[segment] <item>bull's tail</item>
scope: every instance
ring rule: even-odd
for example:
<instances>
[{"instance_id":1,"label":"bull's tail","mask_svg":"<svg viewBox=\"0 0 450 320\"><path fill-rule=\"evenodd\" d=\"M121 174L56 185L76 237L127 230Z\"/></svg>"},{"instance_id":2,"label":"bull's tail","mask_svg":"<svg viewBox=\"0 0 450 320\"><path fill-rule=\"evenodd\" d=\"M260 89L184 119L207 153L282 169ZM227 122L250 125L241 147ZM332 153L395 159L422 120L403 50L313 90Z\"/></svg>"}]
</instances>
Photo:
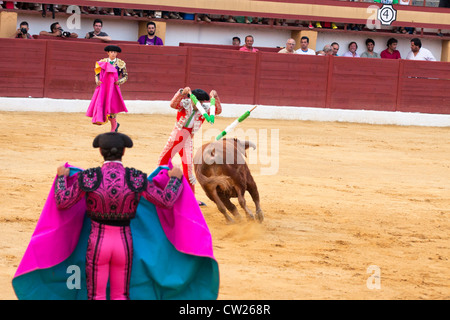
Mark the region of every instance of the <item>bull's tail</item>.
<instances>
[{"instance_id":1,"label":"bull's tail","mask_svg":"<svg viewBox=\"0 0 450 320\"><path fill-rule=\"evenodd\" d=\"M202 187L207 185L212 187L212 189L216 189L218 186L221 190L225 191L228 190L232 188L231 180L228 176L221 175L210 177L205 176L201 171L201 167L202 166L199 165L195 166L195 172L197 179L197 180Z\"/></svg>"}]
</instances>

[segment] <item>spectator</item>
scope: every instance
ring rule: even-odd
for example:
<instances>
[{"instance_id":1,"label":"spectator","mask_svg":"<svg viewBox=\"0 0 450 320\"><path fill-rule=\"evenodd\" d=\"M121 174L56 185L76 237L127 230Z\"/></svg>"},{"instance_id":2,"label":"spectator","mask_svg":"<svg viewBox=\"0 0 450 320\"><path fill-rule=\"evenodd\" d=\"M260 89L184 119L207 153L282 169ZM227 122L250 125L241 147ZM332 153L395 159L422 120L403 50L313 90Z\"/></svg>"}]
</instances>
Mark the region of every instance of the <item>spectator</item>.
<instances>
[{"instance_id":1,"label":"spectator","mask_svg":"<svg viewBox=\"0 0 450 320\"><path fill-rule=\"evenodd\" d=\"M239 16L235 16L234 18L237 23L254 24L262 24L262 21L257 17Z\"/></svg>"},{"instance_id":2,"label":"spectator","mask_svg":"<svg viewBox=\"0 0 450 320\"><path fill-rule=\"evenodd\" d=\"M323 27L325 28L329 28L336 29L338 28L335 23L326 22L322 22L323 23ZM316 28L322 28L322 26L321 22L317 22L316 23Z\"/></svg>"},{"instance_id":3,"label":"spectator","mask_svg":"<svg viewBox=\"0 0 450 320\"><path fill-rule=\"evenodd\" d=\"M353 41L349 43L348 48L349 50L342 56L347 57L360 57L360 55L356 52L358 48L357 43Z\"/></svg>"},{"instance_id":4,"label":"spectator","mask_svg":"<svg viewBox=\"0 0 450 320\"><path fill-rule=\"evenodd\" d=\"M220 20L222 22L227 22L234 23L237 21L232 17L234 16L230 16L226 17L223 15L221 15Z\"/></svg>"},{"instance_id":5,"label":"spectator","mask_svg":"<svg viewBox=\"0 0 450 320\"><path fill-rule=\"evenodd\" d=\"M445 7L450 8L450 0L440 0L439 5L439 7Z\"/></svg>"},{"instance_id":6,"label":"spectator","mask_svg":"<svg viewBox=\"0 0 450 320\"><path fill-rule=\"evenodd\" d=\"M365 43L366 43L367 51L363 52L361 55L361 57L366 58L380 58L380 55L376 52L374 52L374 48L375 44L374 40L369 38L370 39L367 39Z\"/></svg>"},{"instance_id":7,"label":"spectator","mask_svg":"<svg viewBox=\"0 0 450 320\"><path fill-rule=\"evenodd\" d=\"M208 22L208 23L212 21L211 20L210 17L206 14L198 14L197 19L197 21L201 21Z\"/></svg>"},{"instance_id":8,"label":"spectator","mask_svg":"<svg viewBox=\"0 0 450 320\"><path fill-rule=\"evenodd\" d=\"M306 36L302 36L300 42L300 48L297 50L296 51L297 54L311 55L315 55L315 51L309 48L308 49L309 43L309 38Z\"/></svg>"},{"instance_id":9,"label":"spectator","mask_svg":"<svg viewBox=\"0 0 450 320\"><path fill-rule=\"evenodd\" d=\"M395 30L396 33L400 33L404 34L408 33L409 34L416 34L416 31L414 27L398 27L397 30ZM412 1L408 0L400 0L397 2L401 5L409 5L411 4L410 2Z\"/></svg>"},{"instance_id":10,"label":"spectator","mask_svg":"<svg viewBox=\"0 0 450 320\"><path fill-rule=\"evenodd\" d=\"M289 39L288 39L286 43L286 47L284 48L277 52L279 53L296 54L298 53L294 50L296 43L297 42L293 39L291 38Z\"/></svg>"},{"instance_id":11,"label":"spectator","mask_svg":"<svg viewBox=\"0 0 450 320\"><path fill-rule=\"evenodd\" d=\"M363 28L363 26L358 24L350 24L349 29L350 30L361 31Z\"/></svg>"},{"instance_id":12,"label":"spectator","mask_svg":"<svg viewBox=\"0 0 450 320\"><path fill-rule=\"evenodd\" d=\"M274 21L274 25L279 26L288 26L287 21L286 23L286 19L275 19Z\"/></svg>"},{"instance_id":13,"label":"spectator","mask_svg":"<svg viewBox=\"0 0 450 320\"><path fill-rule=\"evenodd\" d=\"M110 13L113 12L113 8L96 7L95 12L97 14L105 15L110 14L112 15L114 13Z\"/></svg>"},{"instance_id":14,"label":"spectator","mask_svg":"<svg viewBox=\"0 0 450 320\"><path fill-rule=\"evenodd\" d=\"M323 56L325 56L325 52L322 50L320 50L316 52L316 55Z\"/></svg>"},{"instance_id":15,"label":"spectator","mask_svg":"<svg viewBox=\"0 0 450 320\"><path fill-rule=\"evenodd\" d=\"M400 33L404 34L408 33L409 34L415 34L417 33L414 27L399 27L396 31L396 33Z\"/></svg>"},{"instance_id":16,"label":"spectator","mask_svg":"<svg viewBox=\"0 0 450 320\"><path fill-rule=\"evenodd\" d=\"M179 19L183 20L183 17L177 12L173 12L163 11L162 13L163 19ZM205 19L204 21L206 21Z\"/></svg>"},{"instance_id":17,"label":"spectator","mask_svg":"<svg viewBox=\"0 0 450 320\"><path fill-rule=\"evenodd\" d=\"M3 7L6 9L18 9L14 2L10 1L6 1L2 2L4 1L0 2L3 3Z\"/></svg>"},{"instance_id":18,"label":"spectator","mask_svg":"<svg viewBox=\"0 0 450 320\"><path fill-rule=\"evenodd\" d=\"M324 46L323 51L325 55L333 55L333 50L331 46L331 45L328 44Z\"/></svg>"},{"instance_id":19,"label":"spectator","mask_svg":"<svg viewBox=\"0 0 450 320\"><path fill-rule=\"evenodd\" d=\"M236 36L232 38L232 45L236 46L240 46L241 42L240 38Z\"/></svg>"},{"instance_id":20,"label":"spectator","mask_svg":"<svg viewBox=\"0 0 450 320\"><path fill-rule=\"evenodd\" d=\"M252 35L247 35L245 38L245 45L240 48L239 51L250 52L258 52L259 50L253 47L254 39Z\"/></svg>"},{"instance_id":21,"label":"spectator","mask_svg":"<svg viewBox=\"0 0 450 320\"><path fill-rule=\"evenodd\" d=\"M56 11L53 4L49 4L48 7L49 5L49 12L53 13L52 14L52 19L55 19L55 13ZM48 4L42 4L42 17L46 17L47 5Z\"/></svg>"},{"instance_id":22,"label":"spectator","mask_svg":"<svg viewBox=\"0 0 450 320\"><path fill-rule=\"evenodd\" d=\"M26 10L33 10L40 11L41 9L41 5L38 3L31 3L21 2L17 2L16 5L17 9Z\"/></svg>"},{"instance_id":23,"label":"spectator","mask_svg":"<svg viewBox=\"0 0 450 320\"><path fill-rule=\"evenodd\" d=\"M406 58L408 60L421 60L432 61L436 61L436 59L433 55L428 49L424 48L422 48L422 44L420 39L416 38L412 38L414 39L411 39L411 50L408 54Z\"/></svg>"},{"instance_id":24,"label":"spectator","mask_svg":"<svg viewBox=\"0 0 450 320\"><path fill-rule=\"evenodd\" d=\"M60 22L56 22L52 24L51 24L50 28L51 32L43 31L40 32L39 35L50 36L66 38L78 38L78 35L75 33L67 32L63 30L59 23Z\"/></svg>"},{"instance_id":25,"label":"spectator","mask_svg":"<svg viewBox=\"0 0 450 320\"><path fill-rule=\"evenodd\" d=\"M93 25L94 31L88 32L85 37L85 39L97 39L101 40L105 42L109 42L112 40L107 33L106 33L100 30L102 30L103 23L101 19L95 19L93 23Z\"/></svg>"},{"instance_id":26,"label":"spectator","mask_svg":"<svg viewBox=\"0 0 450 320\"><path fill-rule=\"evenodd\" d=\"M337 54L339 50L340 47L338 43L337 42L333 42L332 44L331 42L332 54L332 55L337 56L339 55Z\"/></svg>"},{"instance_id":27,"label":"spectator","mask_svg":"<svg viewBox=\"0 0 450 320\"><path fill-rule=\"evenodd\" d=\"M33 39L33 37L28 33L29 29L29 24L25 21L24 21L20 23L19 27L16 31L13 37L13 38L28 39Z\"/></svg>"},{"instance_id":28,"label":"spectator","mask_svg":"<svg viewBox=\"0 0 450 320\"><path fill-rule=\"evenodd\" d=\"M162 39L156 36L156 24L152 21L151 21L147 23L147 30L148 34L143 36L139 37L138 42L139 44L144 45L163 45L163 43Z\"/></svg>"},{"instance_id":29,"label":"spectator","mask_svg":"<svg viewBox=\"0 0 450 320\"><path fill-rule=\"evenodd\" d=\"M148 17L150 19L155 18L155 12L151 10L144 10L144 17Z\"/></svg>"},{"instance_id":30,"label":"spectator","mask_svg":"<svg viewBox=\"0 0 450 320\"><path fill-rule=\"evenodd\" d=\"M401 59L400 51L396 50L398 42L397 39L393 38L390 38L387 42L387 49L383 50L380 54L380 57L384 59Z\"/></svg>"}]
</instances>

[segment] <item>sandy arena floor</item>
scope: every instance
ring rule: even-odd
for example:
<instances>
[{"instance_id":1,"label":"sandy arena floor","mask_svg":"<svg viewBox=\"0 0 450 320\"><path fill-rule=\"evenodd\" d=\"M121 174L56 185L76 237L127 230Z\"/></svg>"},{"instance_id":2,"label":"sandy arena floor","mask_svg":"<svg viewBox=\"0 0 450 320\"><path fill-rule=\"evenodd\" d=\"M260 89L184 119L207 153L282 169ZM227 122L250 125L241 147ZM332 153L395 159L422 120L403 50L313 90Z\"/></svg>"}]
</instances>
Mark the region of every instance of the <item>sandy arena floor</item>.
<instances>
[{"instance_id":1,"label":"sandy arena floor","mask_svg":"<svg viewBox=\"0 0 450 320\"><path fill-rule=\"evenodd\" d=\"M450 143L450 128L409 127L253 119L249 117L230 137L249 138L259 146L249 154L250 167L259 189L265 219L262 224L250 222L228 225L213 203L207 199L201 188L197 187L197 197L208 205L202 210L212 233L215 255L219 263L221 275L220 299L450 299ZM0 208L0 299L16 299L11 284L11 280L27 246L59 165L65 161L84 169L101 164L99 152L91 147L93 138L110 128L91 125L90 120L82 114L17 112L0 112ZM174 117L168 116L125 114L118 117L121 132L130 134L136 145L125 154L124 164L149 172L154 170L160 152L174 124ZM216 135L207 135L210 129L222 130L235 119L218 118L213 128L205 122L203 135L196 139L196 148ZM379 283L372 281L375 275L370 266L379 271ZM249 207L255 209L247 193Z\"/></svg>"}]
</instances>

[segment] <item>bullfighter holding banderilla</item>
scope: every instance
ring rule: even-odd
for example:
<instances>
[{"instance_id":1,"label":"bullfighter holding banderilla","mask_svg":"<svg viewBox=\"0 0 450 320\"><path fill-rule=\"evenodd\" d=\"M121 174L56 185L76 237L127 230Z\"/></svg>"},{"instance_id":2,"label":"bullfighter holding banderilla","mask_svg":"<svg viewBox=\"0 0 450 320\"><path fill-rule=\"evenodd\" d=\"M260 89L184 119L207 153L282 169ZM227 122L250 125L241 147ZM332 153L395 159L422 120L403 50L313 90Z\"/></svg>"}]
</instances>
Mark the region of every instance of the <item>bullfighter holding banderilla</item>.
<instances>
[{"instance_id":1,"label":"bullfighter holding banderilla","mask_svg":"<svg viewBox=\"0 0 450 320\"><path fill-rule=\"evenodd\" d=\"M175 94L170 103L170 107L177 110L176 122L172 132L166 144L161 153L158 161L159 165L167 165L170 160L178 152L182 160L183 173L195 195L195 186L196 180L193 165L193 139L194 135L199 129L205 120L204 116L194 101L198 100L200 107L203 107L207 114L210 114L211 107L204 103L210 101L213 97L215 100L215 115L219 115L222 111L221 104L217 93L214 89L209 94L201 89L196 89L192 91L188 86L183 89L179 89ZM200 206L205 204L199 201Z\"/></svg>"}]
</instances>

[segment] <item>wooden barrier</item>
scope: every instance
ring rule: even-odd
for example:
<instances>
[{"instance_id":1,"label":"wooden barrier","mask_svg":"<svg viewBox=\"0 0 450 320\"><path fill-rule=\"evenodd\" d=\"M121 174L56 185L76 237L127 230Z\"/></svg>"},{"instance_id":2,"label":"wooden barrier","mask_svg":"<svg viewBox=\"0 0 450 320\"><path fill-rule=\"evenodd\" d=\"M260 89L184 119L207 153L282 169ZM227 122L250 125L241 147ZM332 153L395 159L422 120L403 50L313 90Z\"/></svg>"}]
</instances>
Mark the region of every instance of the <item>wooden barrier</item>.
<instances>
[{"instance_id":1,"label":"wooden barrier","mask_svg":"<svg viewBox=\"0 0 450 320\"><path fill-rule=\"evenodd\" d=\"M400 60L400 66L398 98L397 110L407 112L416 112L442 114L450 114L450 62L434 62L420 61Z\"/></svg>"},{"instance_id":2,"label":"wooden barrier","mask_svg":"<svg viewBox=\"0 0 450 320\"><path fill-rule=\"evenodd\" d=\"M43 41L26 40L20 41L22 39L1 39L0 44L2 55L2 75L0 78L0 96L7 97L33 97L40 98L44 97L44 85L46 57L46 47L47 43Z\"/></svg>"},{"instance_id":3,"label":"wooden barrier","mask_svg":"<svg viewBox=\"0 0 450 320\"><path fill-rule=\"evenodd\" d=\"M371 110L396 111L397 86L399 71L399 60L370 59L362 58L341 57L332 59L329 70L330 74L328 86L328 93L329 99L326 107L342 109L362 109Z\"/></svg>"},{"instance_id":4,"label":"wooden barrier","mask_svg":"<svg viewBox=\"0 0 450 320\"><path fill-rule=\"evenodd\" d=\"M125 100L170 100L177 89L185 86L207 90L217 89L223 103L313 107L341 109L394 111L450 114L450 62L395 60L278 54L267 52L251 53L234 50L188 46L173 47L165 46L142 46L132 42L122 42L120 58L126 61L130 80L121 88ZM0 97L24 97L74 99L91 99L95 88L94 73L95 61L105 57L104 43L84 41L0 39L4 61L3 75L0 79Z\"/></svg>"},{"instance_id":5,"label":"wooden barrier","mask_svg":"<svg viewBox=\"0 0 450 320\"><path fill-rule=\"evenodd\" d=\"M254 104L255 90L256 64L257 54L236 51L215 49L193 48L189 48L190 58L188 66L186 84L193 89L196 88L201 88L207 91L214 89L218 91L222 101L230 103Z\"/></svg>"},{"instance_id":6,"label":"wooden barrier","mask_svg":"<svg viewBox=\"0 0 450 320\"><path fill-rule=\"evenodd\" d=\"M297 55L270 53L257 54L260 57L255 80L257 87L257 94L255 98L255 104L260 104L284 106L325 107L327 88L327 80L329 59L324 56Z\"/></svg>"},{"instance_id":7,"label":"wooden barrier","mask_svg":"<svg viewBox=\"0 0 450 320\"><path fill-rule=\"evenodd\" d=\"M170 100L177 89L182 88L185 84L186 68L188 55L186 48L173 47L153 46L132 45L124 46L120 45L123 50L121 57L127 64L127 70L129 74L129 81L121 87L124 99L139 100Z\"/></svg>"}]
</instances>

